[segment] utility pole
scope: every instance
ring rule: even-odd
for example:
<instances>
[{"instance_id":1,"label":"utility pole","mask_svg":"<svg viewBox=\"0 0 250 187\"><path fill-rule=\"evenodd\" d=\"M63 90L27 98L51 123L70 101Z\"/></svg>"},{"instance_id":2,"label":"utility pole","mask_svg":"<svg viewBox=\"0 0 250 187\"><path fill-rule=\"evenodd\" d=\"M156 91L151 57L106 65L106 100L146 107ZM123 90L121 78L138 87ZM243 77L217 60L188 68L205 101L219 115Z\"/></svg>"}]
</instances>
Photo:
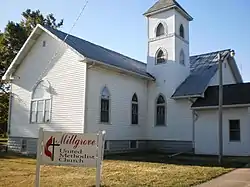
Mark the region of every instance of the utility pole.
<instances>
[{"instance_id":1,"label":"utility pole","mask_svg":"<svg viewBox=\"0 0 250 187\"><path fill-rule=\"evenodd\" d=\"M222 66L223 60L220 53L218 55L219 71L219 113L219 119L218 117L219 127L218 131L219 133L219 155L218 160L219 164L222 164L223 150L223 115L222 111L223 99L223 77Z\"/></svg>"},{"instance_id":2,"label":"utility pole","mask_svg":"<svg viewBox=\"0 0 250 187\"><path fill-rule=\"evenodd\" d=\"M231 56L229 57L234 57L235 55L235 51L231 49L228 55L224 55L224 58L219 52L218 56L219 70L219 107L218 112L219 116L218 120L219 124L218 132L219 140L219 155L218 160L219 164L222 164L223 152L223 73L222 68L223 70L222 64L224 61L226 57Z\"/></svg>"}]
</instances>

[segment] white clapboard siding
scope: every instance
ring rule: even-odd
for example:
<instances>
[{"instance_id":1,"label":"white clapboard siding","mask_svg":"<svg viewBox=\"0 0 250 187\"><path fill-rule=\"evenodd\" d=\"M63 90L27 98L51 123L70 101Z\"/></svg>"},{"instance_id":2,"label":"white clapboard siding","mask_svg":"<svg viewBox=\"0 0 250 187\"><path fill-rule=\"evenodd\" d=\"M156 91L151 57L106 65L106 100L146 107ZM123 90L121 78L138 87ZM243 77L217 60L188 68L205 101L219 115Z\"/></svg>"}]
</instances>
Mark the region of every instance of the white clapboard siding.
<instances>
[{"instance_id":1,"label":"white clapboard siding","mask_svg":"<svg viewBox=\"0 0 250 187\"><path fill-rule=\"evenodd\" d=\"M30 116L30 104L32 89L39 78L40 74L44 71L59 45L59 41L53 38L46 33L43 33L38 39L37 41L23 60L16 73L15 72L15 77L21 77L13 81L13 107L12 105L10 136L15 137L30 137L37 138L39 127L43 127L48 130L53 130L73 132L83 132L84 108L85 95L86 65L85 63L79 61L80 57L72 50L65 45L61 46L58 55L49 66L48 71L44 74L44 78L50 82L52 89L52 121L48 124L29 124ZM42 45L43 41L46 41L46 47Z\"/></svg>"},{"instance_id":2,"label":"white clapboard siding","mask_svg":"<svg viewBox=\"0 0 250 187\"><path fill-rule=\"evenodd\" d=\"M167 85L164 89L164 87L158 87L156 83L152 82L149 86L148 101L148 111L147 136L149 140L171 140L188 141L192 141L193 133L192 129L193 121L191 106L191 102L186 99L175 100L171 99L171 95L168 94L169 91ZM166 105L166 126L156 126L156 101L160 93L165 97Z\"/></svg>"},{"instance_id":3,"label":"white clapboard siding","mask_svg":"<svg viewBox=\"0 0 250 187\"><path fill-rule=\"evenodd\" d=\"M235 77L234 77L230 66L227 60L224 61L226 62L224 62L222 67L223 69L222 68L223 76L223 84L235 84L236 82ZM211 86L218 85L219 83L219 70L217 70L217 71L210 81L209 86Z\"/></svg>"},{"instance_id":4,"label":"white clapboard siding","mask_svg":"<svg viewBox=\"0 0 250 187\"><path fill-rule=\"evenodd\" d=\"M250 149L249 145L250 141L249 134L250 130L248 112L248 107L244 108L238 108L224 109L223 112L223 154L230 156L250 156ZM195 124L195 153L199 154L218 155L218 141L219 143L218 136L218 110L199 110L198 113L198 119ZM240 120L240 141L235 141L237 142L230 141L229 134L229 120L235 120L233 119Z\"/></svg>"},{"instance_id":5,"label":"white clapboard siding","mask_svg":"<svg viewBox=\"0 0 250 187\"><path fill-rule=\"evenodd\" d=\"M107 131L107 139L112 140L121 140L144 139L145 135L147 108L147 81L143 80L139 78L135 78L131 76L123 75L106 70L102 69L97 69L92 67L88 70L87 85L87 96L86 100L87 104L87 109L86 132L95 132L101 129ZM111 124L100 124L100 94L102 89L105 85L107 86L111 95ZM132 97L135 92L138 98L139 104L139 125L131 125L131 105Z\"/></svg>"}]
</instances>

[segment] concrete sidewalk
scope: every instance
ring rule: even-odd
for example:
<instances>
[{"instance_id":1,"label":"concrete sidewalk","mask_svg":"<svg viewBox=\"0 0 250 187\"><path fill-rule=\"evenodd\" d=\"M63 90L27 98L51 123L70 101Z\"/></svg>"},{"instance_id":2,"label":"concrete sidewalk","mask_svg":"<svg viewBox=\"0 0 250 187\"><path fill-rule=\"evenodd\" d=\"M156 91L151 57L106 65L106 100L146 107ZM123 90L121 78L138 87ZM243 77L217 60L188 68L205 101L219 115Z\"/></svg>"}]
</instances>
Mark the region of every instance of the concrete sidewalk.
<instances>
[{"instance_id":1,"label":"concrete sidewalk","mask_svg":"<svg viewBox=\"0 0 250 187\"><path fill-rule=\"evenodd\" d=\"M240 168L219 177L211 180L212 181L209 181L197 186L198 187L250 187L250 168L248 167L244 168Z\"/></svg>"}]
</instances>

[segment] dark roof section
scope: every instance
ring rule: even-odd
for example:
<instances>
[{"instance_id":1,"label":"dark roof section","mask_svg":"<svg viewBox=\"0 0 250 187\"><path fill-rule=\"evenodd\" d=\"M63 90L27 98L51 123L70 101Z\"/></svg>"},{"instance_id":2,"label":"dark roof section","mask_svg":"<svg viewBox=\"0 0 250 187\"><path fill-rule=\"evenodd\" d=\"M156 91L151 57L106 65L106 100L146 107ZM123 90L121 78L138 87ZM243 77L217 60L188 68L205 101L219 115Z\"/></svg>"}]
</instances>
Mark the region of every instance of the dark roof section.
<instances>
[{"instance_id":1,"label":"dark roof section","mask_svg":"<svg viewBox=\"0 0 250 187\"><path fill-rule=\"evenodd\" d=\"M175 98L180 97L197 96L201 96L205 91L211 79L215 74L217 70L218 66L217 64L218 62L217 56L219 52L220 53L224 56L226 56L230 51L230 49L214 52L199 55L191 56L190 59L190 67L191 71L190 75L186 78L176 90L172 97Z\"/></svg>"},{"instance_id":2,"label":"dark roof section","mask_svg":"<svg viewBox=\"0 0 250 187\"><path fill-rule=\"evenodd\" d=\"M93 60L99 61L108 65L114 66L119 68L133 72L149 78L154 80L154 77L148 73L147 74L146 68L146 64L137 60L131 58L123 55L116 52L97 45L69 34L65 42L74 49L85 57L86 57ZM43 27L46 29L56 36L57 37L63 41L67 34L61 31L47 27Z\"/></svg>"},{"instance_id":3,"label":"dark roof section","mask_svg":"<svg viewBox=\"0 0 250 187\"><path fill-rule=\"evenodd\" d=\"M184 16L190 21L194 20L193 19L182 7L177 1L173 0L159 0L149 9L143 14L146 16L150 15L157 11L159 11L165 9L177 8L177 9L181 10L182 13L183 11Z\"/></svg>"},{"instance_id":4,"label":"dark roof section","mask_svg":"<svg viewBox=\"0 0 250 187\"><path fill-rule=\"evenodd\" d=\"M223 85L223 106L230 105L250 104L250 83L240 83L238 84ZM218 106L218 101L219 101L218 97L219 93L219 87L217 86L209 86L205 92L204 97L205 98L198 98L195 102L191 107L193 108L198 107L209 107Z\"/></svg>"}]
</instances>

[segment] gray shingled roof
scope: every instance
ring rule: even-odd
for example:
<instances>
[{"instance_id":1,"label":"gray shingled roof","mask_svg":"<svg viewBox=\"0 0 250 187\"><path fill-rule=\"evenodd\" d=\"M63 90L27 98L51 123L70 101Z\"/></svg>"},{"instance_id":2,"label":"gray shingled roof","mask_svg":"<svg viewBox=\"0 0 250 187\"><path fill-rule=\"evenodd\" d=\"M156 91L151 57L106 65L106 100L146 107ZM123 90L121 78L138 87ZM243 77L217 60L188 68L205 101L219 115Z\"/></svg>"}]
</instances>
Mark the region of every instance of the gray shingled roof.
<instances>
[{"instance_id":1,"label":"gray shingled roof","mask_svg":"<svg viewBox=\"0 0 250 187\"><path fill-rule=\"evenodd\" d=\"M66 40L65 42L74 49L85 57L86 57L93 60L100 61L100 62L126 70L136 73L154 80L154 77L148 73L147 74L146 68L146 64L137 60L131 58L123 55L116 52L97 45L72 35L69 35ZM44 27L57 37L63 41L67 34L61 31L48 27Z\"/></svg>"},{"instance_id":2,"label":"gray shingled roof","mask_svg":"<svg viewBox=\"0 0 250 187\"><path fill-rule=\"evenodd\" d=\"M185 15L188 19L190 21L194 19L184 10L184 9L179 3L174 0L158 0L153 6L144 13L145 16L150 15L150 14L163 9L172 8L178 8L183 11L186 15Z\"/></svg>"},{"instance_id":3,"label":"gray shingled roof","mask_svg":"<svg viewBox=\"0 0 250 187\"><path fill-rule=\"evenodd\" d=\"M172 97L200 96L203 94L207 87L211 79L215 74L217 70L218 64L217 66L218 60L217 56L219 52L224 56L228 54L231 51L228 49L226 50L220 51L204 54L193 56L190 57L190 64L191 72L190 74L185 80L176 90Z\"/></svg>"},{"instance_id":4,"label":"gray shingled roof","mask_svg":"<svg viewBox=\"0 0 250 187\"><path fill-rule=\"evenodd\" d=\"M241 83L237 84L223 85L223 105L227 106L228 105L237 105L250 104L250 83ZM218 99L219 93L219 87L217 86L209 86L205 92L204 97L205 98L199 98L193 103L191 107L194 108L199 107L211 107L218 106L219 97Z\"/></svg>"},{"instance_id":5,"label":"gray shingled roof","mask_svg":"<svg viewBox=\"0 0 250 187\"><path fill-rule=\"evenodd\" d=\"M176 90L172 97L175 98L179 97L194 96L201 96L205 91L211 79L215 74L217 70L217 54L220 52L223 56L227 55L231 51L228 49L226 50L203 54L190 57L190 64L191 72L189 76L185 80ZM81 54L86 57L90 59L99 61L103 63L136 73L149 78L154 79L154 77L148 73L147 74L146 64L136 60L113 51L89 42L80 38L74 37L76 36L69 35L65 42ZM58 30L47 27L44 27L60 39L64 40L66 33Z\"/></svg>"}]
</instances>

